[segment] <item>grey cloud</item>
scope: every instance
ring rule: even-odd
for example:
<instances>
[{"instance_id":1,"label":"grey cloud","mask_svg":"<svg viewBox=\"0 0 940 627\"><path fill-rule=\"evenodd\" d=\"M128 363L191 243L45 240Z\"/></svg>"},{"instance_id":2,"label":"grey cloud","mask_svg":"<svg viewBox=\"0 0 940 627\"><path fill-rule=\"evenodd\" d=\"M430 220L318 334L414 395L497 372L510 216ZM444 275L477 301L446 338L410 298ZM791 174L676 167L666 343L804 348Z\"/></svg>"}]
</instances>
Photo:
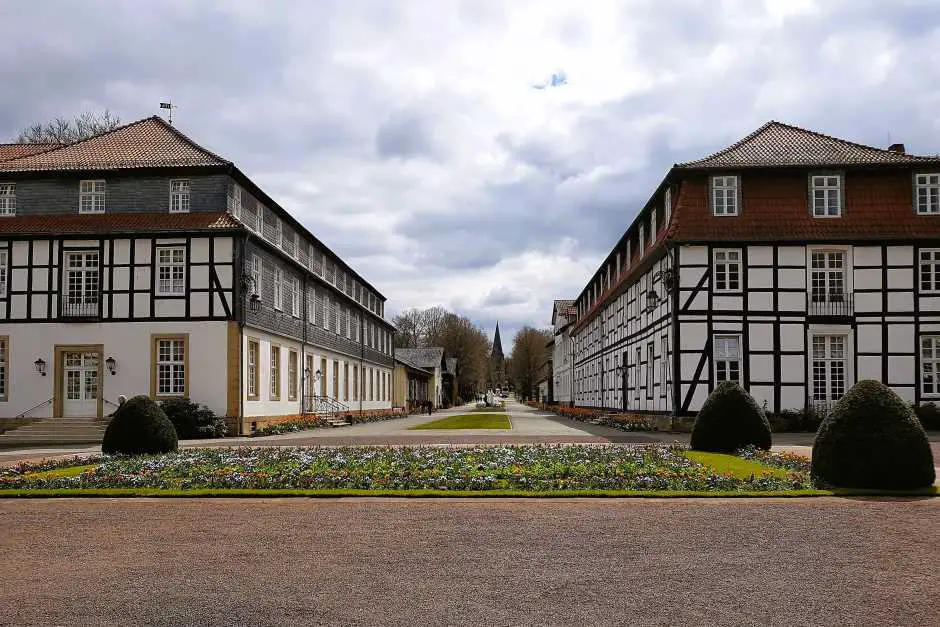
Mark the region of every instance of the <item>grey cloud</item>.
<instances>
[{"instance_id":1,"label":"grey cloud","mask_svg":"<svg viewBox=\"0 0 940 627\"><path fill-rule=\"evenodd\" d=\"M503 286L499 286L491 289L487 295L483 302L483 306L497 307L524 303L528 301L528 297L523 291Z\"/></svg>"},{"instance_id":2,"label":"grey cloud","mask_svg":"<svg viewBox=\"0 0 940 627\"><path fill-rule=\"evenodd\" d=\"M376 151L381 158L404 158L423 157L431 159L435 159L439 157L441 150L434 136L434 129L432 120L421 112L412 110L397 112L388 117L378 129L375 138Z\"/></svg>"}]
</instances>

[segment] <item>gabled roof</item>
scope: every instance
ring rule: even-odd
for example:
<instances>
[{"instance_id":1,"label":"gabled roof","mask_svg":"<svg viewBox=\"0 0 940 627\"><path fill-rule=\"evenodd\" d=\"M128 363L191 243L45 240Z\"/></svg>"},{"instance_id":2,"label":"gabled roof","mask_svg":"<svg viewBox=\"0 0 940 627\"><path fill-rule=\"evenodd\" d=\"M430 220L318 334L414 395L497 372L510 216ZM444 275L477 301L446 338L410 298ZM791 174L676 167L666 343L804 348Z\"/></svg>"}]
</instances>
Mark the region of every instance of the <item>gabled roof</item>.
<instances>
[{"instance_id":1,"label":"gabled roof","mask_svg":"<svg viewBox=\"0 0 940 627\"><path fill-rule=\"evenodd\" d=\"M0 162L7 161L49 150L60 146L60 144L38 143L16 143L12 144L0 144Z\"/></svg>"},{"instance_id":2,"label":"gabled roof","mask_svg":"<svg viewBox=\"0 0 940 627\"><path fill-rule=\"evenodd\" d=\"M918 156L867 146L771 120L749 135L728 147L705 158L675 165L681 169L725 169L770 167L828 166L906 164L930 162L940 162L940 157Z\"/></svg>"},{"instance_id":3,"label":"gabled roof","mask_svg":"<svg viewBox=\"0 0 940 627\"><path fill-rule=\"evenodd\" d=\"M210 230L245 230L244 226L226 212L152 213L122 212L124 213L88 214L56 214L20 215L0 218L0 232L7 234L102 234L153 232L184 232Z\"/></svg>"},{"instance_id":4,"label":"gabled roof","mask_svg":"<svg viewBox=\"0 0 940 627\"><path fill-rule=\"evenodd\" d=\"M551 324L555 326L556 320L559 316L563 316L566 320L570 320L572 316L576 315L577 310L574 306L575 301L568 299L556 299L553 304L553 308Z\"/></svg>"},{"instance_id":5,"label":"gabled roof","mask_svg":"<svg viewBox=\"0 0 940 627\"><path fill-rule=\"evenodd\" d=\"M7 160L0 160L0 171L19 172L60 170L107 170L158 167L179 167L232 165L230 162L198 145L158 116L152 116L81 141L61 146L53 146L45 150Z\"/></svg>"},{"instance_id":6,"label":"gabled roof","mask_svg":"<svg viewBox=\"0 0 940 627\"><path fill-rule=\"evenodd\" d=\"M431 368L442 367L444 358L444 349L441 347L431 347L427 348L400 348L395 350L395 357L405 362L409 362L421 368Z\"/></svg>"},{"instance_id":7,"label":"gabled roof","mask_svg":"<svg viewBox=\"0 0 940 627\"><path fill-rule=\"evenodd\" d=\"M429 369L420 365L400 354L402 350L407 350L405 349L396 349L395 354L395 361L400 363L413 370L426 374L433 374L433 369L429 370Z\"/></svg>"}]
</instances>

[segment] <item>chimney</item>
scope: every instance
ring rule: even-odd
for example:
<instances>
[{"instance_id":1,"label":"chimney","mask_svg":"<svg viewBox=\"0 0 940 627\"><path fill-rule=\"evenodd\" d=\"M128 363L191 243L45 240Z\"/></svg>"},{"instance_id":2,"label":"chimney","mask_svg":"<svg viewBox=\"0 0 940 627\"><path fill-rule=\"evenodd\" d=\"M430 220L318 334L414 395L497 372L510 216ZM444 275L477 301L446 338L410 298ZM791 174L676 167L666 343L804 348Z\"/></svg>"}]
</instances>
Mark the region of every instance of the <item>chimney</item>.
<instances>
[{"instance_id":1,"label":"chimney","mask_svg":"<svg viewBox=\"0 0 940 627\"><path fill-rule=\"evenodd\" d=\"M904 144L900 143L895 143L888 146L888 151L898 154L905 154L905 148Z\"/></svg>"}]
</instances>

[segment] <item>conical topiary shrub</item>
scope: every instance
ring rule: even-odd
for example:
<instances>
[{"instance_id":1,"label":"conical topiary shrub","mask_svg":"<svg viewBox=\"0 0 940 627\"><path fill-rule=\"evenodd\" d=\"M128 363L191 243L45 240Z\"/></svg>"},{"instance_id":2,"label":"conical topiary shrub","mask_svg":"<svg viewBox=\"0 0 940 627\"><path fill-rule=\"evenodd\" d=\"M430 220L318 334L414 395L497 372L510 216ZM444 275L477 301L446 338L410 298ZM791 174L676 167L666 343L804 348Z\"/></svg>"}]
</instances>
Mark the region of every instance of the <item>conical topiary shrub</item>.
<instances>
[{"instance_id":1,"label":"conical topiary shrub","mask_svg":"<svg viewBox=\"0 0 940 627\"><path fill-rule=\"evenodd\" d=\"M735 382L727 381L718 384L702 406L695 420L691 437L691 446L693 450L720 452L733 452L750 445L767 451L771 445L771 433L769 423L764 413L750 394Z\"/></svg>"},{"instance_id":2,"label":"conical topiary shrub","mask_svg":"<svg viewBox=\"0 0 940 627\"><path fill-rule=\"evenodd\" d=\"M106 430L102 444L102 452L109 454L155 454L175 451L178 447L178 437L173 425L156 402L146 396L140 395L132 398L122 404L114 414Z\"/></svg>"},{"instance_id":3,"label":"conical topiary shrub","mask_svg":"<svg viewBox=\"0 0 940 627\"><path fill-rule=\"evenodd\" d=\"M835 487L887 489L915 489L932 485L935 480L934 462L926 434L913 412L896 393L882 383L872 380L862 380L851 388L835 405L820 425L813 445L812 472L815 479L824 484Z\"/></svg>"}]
</instances>

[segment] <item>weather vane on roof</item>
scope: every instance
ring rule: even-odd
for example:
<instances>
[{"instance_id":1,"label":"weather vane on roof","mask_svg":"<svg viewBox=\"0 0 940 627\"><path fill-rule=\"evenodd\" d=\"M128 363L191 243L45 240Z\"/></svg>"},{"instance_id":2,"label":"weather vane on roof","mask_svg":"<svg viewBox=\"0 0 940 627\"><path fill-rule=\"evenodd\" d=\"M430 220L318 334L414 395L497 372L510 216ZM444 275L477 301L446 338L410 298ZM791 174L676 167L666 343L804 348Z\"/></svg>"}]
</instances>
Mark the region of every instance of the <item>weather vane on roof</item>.
<instances>
[{"instance_id":1,"label":"weather vane on roof","mask_svg":"<svg viewBox=\"0 0 940 627\"><path fill-rule=\"evenodd\" d=\"M161 109L165 109L169 110L169 116L168 121L171 126L173 122L172 119L172 111L174 107L171 102L161 102L159 105Z\"/></svg>"}]
</instances>

